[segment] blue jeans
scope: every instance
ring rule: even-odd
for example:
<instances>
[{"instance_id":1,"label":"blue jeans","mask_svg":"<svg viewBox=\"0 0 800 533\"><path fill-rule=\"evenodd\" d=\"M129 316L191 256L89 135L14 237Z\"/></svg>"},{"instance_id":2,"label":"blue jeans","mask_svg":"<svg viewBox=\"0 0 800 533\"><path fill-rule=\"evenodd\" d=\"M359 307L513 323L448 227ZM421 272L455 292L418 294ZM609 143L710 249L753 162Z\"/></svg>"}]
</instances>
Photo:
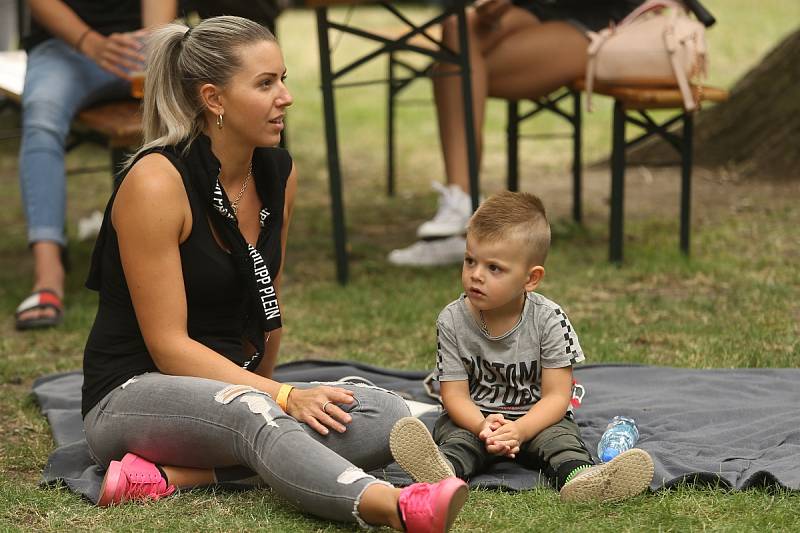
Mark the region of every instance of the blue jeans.
<instances>
[{"instance_id":1,"label":"blue jeans","mask_svg":"<svg viewBox=\"0 0 800 533\"><path fill-rule=\"evenodd\" d=\"M147 373L132 379L113 390L88 412L84 420L86 438L94 460L103 467L130 451L157 464L201 468L215 468L216 479L231 481L229 472L244 471L243 477L249 477L254 472L277 493L304 511L326 519L362 523L357 512L361 494L372 483L385 483L362 471L381 467L391 462L389 432L396 421L410 414L406 404L399 396L379 388L357 384L341 383L331 384L355 391L354 402L340 407L351 415L352 420L343 434L332 431L327 435L322 435L283 412L268 394L246 387L200 378ZM311 384L296 384L301 388Z\"/></svg>"},{"instance_id":2,"label":"blue jeans","mask_svg":"<svg viewBox=\"0 0 800 533\"><path fill-rule=\"evenodd\" d=\"M127 81L104 70L86 56L76 51L60 39L52 38L34 47L28 54L26 75L22 99L22 139L19 158L21 190L28 227L28 242L53 241L63 246L66 242L65 229L66 186L65 169L65 142L74 116L81 108L101 100L125 97L130 94L130 87Z\"/></svg>"}]
</instances>

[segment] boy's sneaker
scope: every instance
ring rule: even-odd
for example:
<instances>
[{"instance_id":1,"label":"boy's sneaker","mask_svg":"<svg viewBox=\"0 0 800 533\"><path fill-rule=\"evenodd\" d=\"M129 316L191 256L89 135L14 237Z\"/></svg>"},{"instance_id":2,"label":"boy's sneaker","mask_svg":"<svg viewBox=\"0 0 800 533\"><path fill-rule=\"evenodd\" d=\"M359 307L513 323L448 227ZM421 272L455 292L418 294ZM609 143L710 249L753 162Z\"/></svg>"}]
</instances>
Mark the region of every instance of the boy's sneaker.
<instances>
[{"instance_id":1,"label":"boy's sneaker","mask_svg":"<svg viewBox=\"0 0 800 533\"><path fill-rule=\"evenodd\" d=\"M406 417L399 420L393 427L390 434L390 448L393 456L398 465L411 476L415 482L435 483L455 475L452 466L440 451L427 428L417 417Z\"/></svg>"},{"instance_id":2,"label":"boy's sneaker","mask_svg":"<svg viewBox=\"0 0 800 533\"><path fill-rule=\"evenodd\" d=\"M451 237L432 240L421 240L405 248L393 250L388 256L388 261L394 265L403 266L438 266L462 263L466 246L466 241L461 235Z\"/></svg>"},{"instance_id":3,"label":"boy's sneaker","mask_svg":"<svg viewBox=\"0 0 800 533\"><path fill-rule=\"evenodd\" d=\"M108 468L100 490L100 497L97 504L103 506L117 504L130 500L155 500L170 495L175 491L175 487L167 484L155 464L131 453L127 453L121 461L112 461Z\"/></svg>"},{"instance_id":4,"label":"boy's sneaker","mask_svg":"<svg viewBox=\"0 0 800 533\"><path fill-rule=\"evenodd\" d=\"M607 463L589 467L579 472L560 489L560 500L567 502L613 502L622 500L639 494L648 488L652 479L654 471L653 461L647 452L637 448L633 448L622 453Z\"/></svg>"},{"instance_id":5,"label":"boy's sneaker","mask_svg":"<svg viewBox=\"0 0 800 533\"><path fill-rule=\"evenodd\" d=\"M464 481L454 477L450 477L434 484L422 483L417 483L404 488L399 495L398 506L401 517L407 532L412 533L442 533L449 530L460 510L468 498L468 487Z\"/></svg>"},{"instance_id":6,"label":"boy's sneaker","mask_svg":"<svg viewBox=\"0 0 800 533\"><path fill-rule=\"evenodd\" d=\"M420 225L417 231L418 237L422 239L441 237L448 237L456 235L461 235L465 232L468 221L472 214L471 196L456 185L445 186L437 182L432 182L433 188L438 191L440 195L437 212L432 219Z\"/></svg>"}]
</instances>

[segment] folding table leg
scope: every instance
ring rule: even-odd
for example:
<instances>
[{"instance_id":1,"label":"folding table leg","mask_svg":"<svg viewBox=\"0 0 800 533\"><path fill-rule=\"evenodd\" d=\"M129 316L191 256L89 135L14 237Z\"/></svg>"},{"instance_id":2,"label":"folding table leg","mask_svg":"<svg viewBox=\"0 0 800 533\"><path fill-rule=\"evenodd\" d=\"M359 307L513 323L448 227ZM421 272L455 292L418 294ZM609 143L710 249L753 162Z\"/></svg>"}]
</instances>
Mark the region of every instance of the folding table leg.
<instances>
[{"instance_id":1,"label":"folding table leg","mask_svg":"<svg viewBox=\"0 0 800 533\"><path fill-rule=\"evenodd\" d=\"M388 54L389 59L388 64L388 75L387 94L388 98L387 105L387 126L387 196L394 196L395 190L395 177L394 173L395 167L395 101L397 93L395 88L394 71L395 57L393 51Z\"/></svg>"},{"instance_id":2,"label":"folding table leg","mask_svg":"<svg viewBox=\"0 0 800 533\"><path fill-rule=\"evenodd\" d=\"M680 248L683 253L688 255L690 248L690 229L691 207L691 189L693 157L693 117L691 113L685 112L683 115L683 134L681 144L681 166L682 174L680 218Z\"/></svg>"},{"instance_id":3,"label":"folding table leg","mask_svg":"<svg viewBox=\"0 0 800 533\"><path fill-rule=\"evenodd\" d=\"M514 100L507 101L507 187L509 191L519 191L518 167L519 163L518 149L519 139L519 102Z\"/></svg>"},{"instance_id":4,"label":"folding table leg","mask_svg":"<svg viewBox=\"0 0 800 533\"><path fill-rule=\"evenodd\" d=\"M324 111L331 204L333 223L333 233L336 258L337 279L342 286L348 282L348 260L346 246L346 233L338 146L336 130L336 122L328 31L327 8L316 8L323 103Z\"/></svg>"},{"instance_id":5,"label":"folding table leg","mask_svg":"<svg viewBox=\"0 0 800 533\"><path fill-rule=\"evenodd\" d=\"M573 101L573 116L571 120L573 128L573 218L579 225L582 221L582 128L581 99L579 91L572 91Z\"/></svg>"},{"instance_id":6,"label":"folding table leg","mask_svg":"<svg viewBox=\"0 0 800 533\"><path fill-rule=\"evenodd\" d=\"M477 209L480 196L478 174L478 166L476 148L476 135L474 121L472 89L471 84L471 70L469 58L469 45L468 40L465 8L461 6L457 13L459 36L459 58L462 86L462 99L464 108L465 126L465 131L470 189L473 211Z\"/></svg>"},{"instance_id":7,"label":"folding table leg","mask_svg":"<svg viewBox=\"0 0 800 533\"><path fill-rule=\"evenodd\" d=\"M623 105L619 100L615 100L613 116L613 128L612 135L613 139L611 169L611 200L609 261L618 263L622 261L623 254L624 179L625 171L625 138L626 112Z\"/></svg>"}]
</instances>

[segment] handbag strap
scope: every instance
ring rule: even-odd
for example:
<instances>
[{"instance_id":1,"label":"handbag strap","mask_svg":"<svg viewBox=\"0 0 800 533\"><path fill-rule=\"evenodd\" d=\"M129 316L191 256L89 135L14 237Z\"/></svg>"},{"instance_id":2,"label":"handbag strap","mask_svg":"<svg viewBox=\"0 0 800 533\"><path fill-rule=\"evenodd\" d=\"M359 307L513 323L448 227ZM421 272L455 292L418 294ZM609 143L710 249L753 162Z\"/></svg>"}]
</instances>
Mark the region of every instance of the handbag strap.
<instances>
[{"instance_id":1,"label":"handbag strap","mask_svg":"<svg viewBox=\"0 0 800 533\"><path fill-rule=\"evenodd\" d=\"M590 40L590 43L587 50L588 59L585 80L586 103L587 111L593 111L593 103L592 98L595 75L597 54L602 46L613 33L613 27L605 28L598 32L589 31L587 34Z\"/></svg>"},{"instance_id":2,"label":"handbag strap","mask_svg":"<svg viewBox=\"0 0 800 533\"><path fill-rule=\"evenodd\" d=\"M685 111L693 111L697 105L686 77L685 70L681 64L677 54L678 46L678 42L675 33L675 22L677 18L677 13L673 12L670 16L669 23L666 28L663 36L666 49L669 55L671 65L683 99L684 107Z\"/></svg>"}]
</instances>

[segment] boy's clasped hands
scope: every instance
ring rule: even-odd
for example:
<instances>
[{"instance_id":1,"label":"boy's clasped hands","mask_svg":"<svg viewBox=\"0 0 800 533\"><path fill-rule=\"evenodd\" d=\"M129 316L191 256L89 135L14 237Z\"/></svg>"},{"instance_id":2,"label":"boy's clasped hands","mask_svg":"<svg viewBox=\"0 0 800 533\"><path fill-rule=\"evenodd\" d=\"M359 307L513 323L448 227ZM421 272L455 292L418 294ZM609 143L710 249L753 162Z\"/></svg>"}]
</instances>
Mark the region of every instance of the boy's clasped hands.
<instances>
[{"instance_id":1,"label":"boy's clasped hands","mask_svg":"<svg viewBox=\"0 0 800 533\"><path fill-rule=\"evenodd\" d=\"M505 456L513 459L520 450L520 443L526 440L522 437L522 433L516 421L505 419L502 414L496 413L492 413L487 416L477 436L485 443L485 448L490 454L500 456Z\"/></svg>"}]
</instances>

